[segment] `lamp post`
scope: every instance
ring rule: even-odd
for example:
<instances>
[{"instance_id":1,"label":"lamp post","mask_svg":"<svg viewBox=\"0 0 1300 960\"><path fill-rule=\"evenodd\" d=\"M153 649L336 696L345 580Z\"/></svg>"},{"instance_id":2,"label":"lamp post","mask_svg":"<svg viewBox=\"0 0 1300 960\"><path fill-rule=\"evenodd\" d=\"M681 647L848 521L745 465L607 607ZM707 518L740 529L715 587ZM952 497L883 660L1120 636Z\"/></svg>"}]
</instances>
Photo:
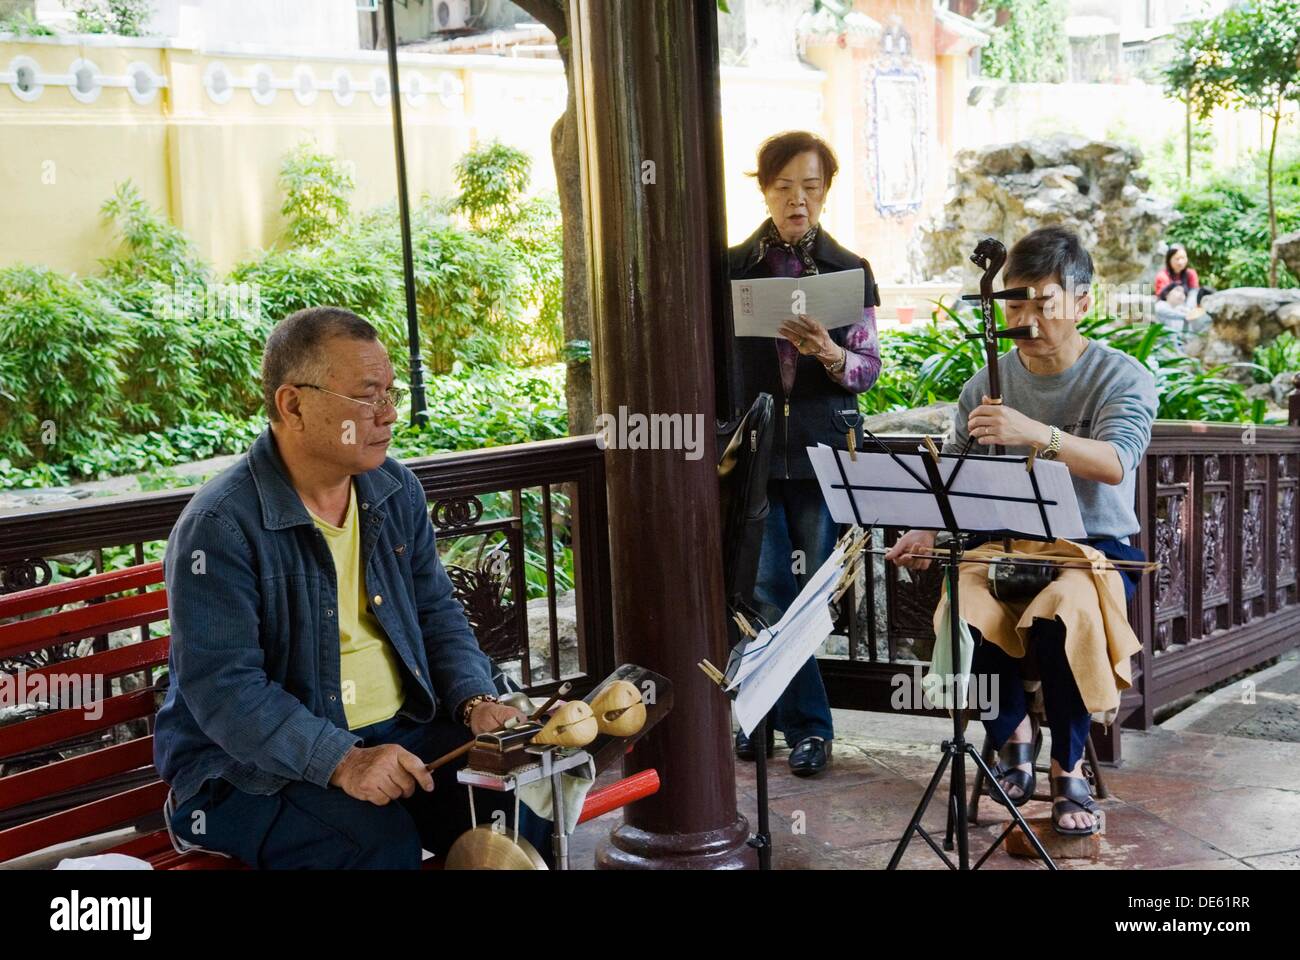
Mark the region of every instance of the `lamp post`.
<instances>
[{"instance_id":1,"label":"lamp post","mask_svg":"<svg viewBox=\"0 0 1300 960\"><path fill-rule=\"evenodd\" d=\"M393 0L384 0L391 110L395 147L397 187L403 258L403 271L410 357L411 426L419 426L426 412L427 405L420 348L407 180L397 54L396 29Z\"/></svg>"}]
</instances>

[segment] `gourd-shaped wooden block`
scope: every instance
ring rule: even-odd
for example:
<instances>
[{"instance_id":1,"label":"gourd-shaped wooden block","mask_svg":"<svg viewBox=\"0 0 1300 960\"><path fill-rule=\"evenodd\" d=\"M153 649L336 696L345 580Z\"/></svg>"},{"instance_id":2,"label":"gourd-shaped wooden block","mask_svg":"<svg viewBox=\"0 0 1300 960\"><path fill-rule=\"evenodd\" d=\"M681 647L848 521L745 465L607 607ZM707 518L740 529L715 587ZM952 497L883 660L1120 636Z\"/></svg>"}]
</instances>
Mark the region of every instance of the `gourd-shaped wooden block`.
<instances>
[{"instance_id":1,"label":"gourd-shaped wooden block","mask_svg":"<svg viewBox=\"0 0 1300 960\"><path fill-rule=\"evenodd\" d=\"M647 713L639 689L627 680L616 680L604 687L594 699L591 705L600 733L620 737L632 736L641 730L646 721Z\"/></svg>"},{"instance_id":2,"label":"gourd-shaped wooden block","mask_svg":"<svg viewBox=\"0 0 1300 960\"><path fill-rule=\"evenodd\" d=\"M583 700L574 700L566 703L557 709L543 728L533 739L532 743L543 744L552 744L564 747L582 747L592 742L598 734L598 725L591 707Z\"/></svg>"}]
</instances>

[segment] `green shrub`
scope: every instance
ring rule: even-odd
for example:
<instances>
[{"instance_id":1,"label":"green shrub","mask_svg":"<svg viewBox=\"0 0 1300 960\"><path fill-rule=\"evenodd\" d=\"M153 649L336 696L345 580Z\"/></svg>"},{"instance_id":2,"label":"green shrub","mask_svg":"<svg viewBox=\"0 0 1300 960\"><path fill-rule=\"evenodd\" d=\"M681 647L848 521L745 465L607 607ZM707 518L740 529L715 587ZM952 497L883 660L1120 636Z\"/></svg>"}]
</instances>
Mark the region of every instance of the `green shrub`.
<instances>
[{"instance_id":1,"label":"green shrub","mask_svg":"<svg viewBox=\"0 0 1300 960\"><path fill-rule=\"evenodd\" d=\"M183 232L146 203L130 181L120 184L102 210L119 232L123 248L115 256L101 260L104 276L85 282L132 316L134 348L119 347L126 378L123 387L125 433L184 423L197 411L218 411L243 416L256 410L260 397L255 380L261 344L270 328L262 320L253 292L214 282L212 271Z\"/></svg>"},{"instance_id":2,"label":"green shrub","mask_svg":"<svg viewBox=\"0 0 1300 960\"><path fill-rule=\"evenodd\" d=\"M140 413L123 407L123 387L128 376L120 358L135 347L133 318L95 288L46 268L17 266L0 269L0 456L17 461L57 461L78 450L94 446L119 431L121 419Z\"/></svg>"},{"instance_id":3,"label":"green shrub","mask_svg":"<svg viewBox=\"0 0 1300 960\"><path fill-rule=\"evenodd\" d=\"M228 277L233 284L249 284L257 293L260 315L268 328L291 313L309 306L332 305L351 309L375 325L394 358L406 355L406 338L400 261L372 248L351 233L312 247L295 247L261 253L235 266Z\"/></svg>"},{"instance_id":4,"label":"green shrub","mask_svg":"<svg viewBox=\"0 0 1300 960\"><path fill-rule=\"evenodd\" d=\"M294 245L307 246L320 243L334 233L349 218L350 196L355 187L354 178L335 157L317 150L311 142L304 142L297 145L282 161L279 179L285 198L280 212L287 219L287 235Z\"/></svg>"},{"instance_id":5,"label":"green shrub","mask_svg":"<svg viewBox=\"0 0 1300 960\"><path fill-rule=\"evenodd\" d=\"M33 10L25 9L14 13L4 18L0 18L0 33L9 32L19 36L54 36L54 31L38 21Z\"/></svg>"},{"instance_id":6,"label":"green shrub","mask_svg":"<svg viewBox=\"0 0 1300 960\"><path fill-rule=\"evenodd\" d=\"M78 32L95 34L111 34L123 36L142 36L144 28L154 11L152 2L148 0L76 0L71 10L75 13Z\"/></svg>"},{"instance_id":7,"label":"green shrub","mask_svg":"<svg viewBox=\"0 0 1300 960\"><path fill-rule=\"evenodd\" d=\"M983 5L977 20L990 34L990 42L980 53L982 74L1015 82L1061 82L1067 79L1070 50L1062 25L1068 13L1064 0L993 0ZM1007 21L1000 26L994 25L1000 11L1007 11Z\"/></svg>"},{"instance_id":8,"label":"green shrub","mask_svg":"<svg viewBox=\"0 0 1300 960\"><path fill-rule=\"evenodd\" d=\"M1283 331L1272 342L1255 347L1252 358L1256 382L1271 382L1278 374L1300 371L1300 341L1290 331Z\"/></svg>"},{"instance_id":9,"label":"green shrub","mask_svg":"<svg viewBox=\"0 0 1300 960\"><path fill-rule=\"evenodd\" d=\"M460 192L452 208L466 217L473 230L497 243L506 245L526 277L520 300L529 313L528 322L514 332L515 352L534 359L555 359L563 350L563 230L558 201L554 194L532 197L524 195L531 180L531 158L519 149L493 141L469 152L456 164L455 173Z\"/></svg>"}]
</instances>

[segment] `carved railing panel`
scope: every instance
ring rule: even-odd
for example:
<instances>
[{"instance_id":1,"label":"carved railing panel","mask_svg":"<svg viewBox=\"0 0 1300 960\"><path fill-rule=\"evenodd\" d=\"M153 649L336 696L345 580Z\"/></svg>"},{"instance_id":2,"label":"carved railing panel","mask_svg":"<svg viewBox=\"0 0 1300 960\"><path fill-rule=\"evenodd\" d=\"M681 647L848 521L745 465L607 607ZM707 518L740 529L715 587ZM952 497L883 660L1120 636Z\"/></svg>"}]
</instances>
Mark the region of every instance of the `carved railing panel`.
<instances>
[{"instance_id":1,"label":"carved railing panel","mask_svg":"<svg viewBox=\"0 0 1300 960\"><path fill-rule=\"evenodd\" d=\"M1230 593L1232 566L1232 529L1235 525L1230 503L1232 496L1231 469L1223 466L1224 456L1195 457L1199 464L1199 550L1195 556L1198 563L1201 617L1198 635L1208 635L1231 625Z\"/></svg>"},{"instance_id":2,"label":"carved railing panel","mask_svg":"<svg viewBox=\"0 0 1300 960\"><path fill-rule=\"evenodd\" d=\"M1297 491L1300 484L1300 457L1284 454L1273 457L1271 465L1275 472L1275 513L1270 529L1275 544L1274 609L1279 609L1297 603L1297 527L1300 518L1297 514Z\"/></svg>"},{"instance_id":3,"label":"carved railing panel","mask_svg":"<svg viewBox=\"0 0 1300 960\"><path fill-rule=\"evenodd\" d=\"M1260 455L1249 455L1241 458L1244 475L1239 543L1241 596L1239 622L1246 623L1266 614L1268 610L1266 560L1267 553L1264 532L1268 523L1268 487L1266 458Z\"/></svg>"},{"instance_id":4,"label":"carved railing panel","mask_svg":"<svg viewBox=\"0 0 1300 960\"><path fill-rule=\"evenodd\" d=\"M1162 564L1155 575L1155 634L1153 641L1156 652L1168 650L1175 644L1187 643L1188 634L1188 605L1189 595L1187 546L1190 532L1189 457L1165 455L1157 458L1155 471L1157 480L1152 540L1155 546L1153 559Z\"/></svg>"}]
</instances>

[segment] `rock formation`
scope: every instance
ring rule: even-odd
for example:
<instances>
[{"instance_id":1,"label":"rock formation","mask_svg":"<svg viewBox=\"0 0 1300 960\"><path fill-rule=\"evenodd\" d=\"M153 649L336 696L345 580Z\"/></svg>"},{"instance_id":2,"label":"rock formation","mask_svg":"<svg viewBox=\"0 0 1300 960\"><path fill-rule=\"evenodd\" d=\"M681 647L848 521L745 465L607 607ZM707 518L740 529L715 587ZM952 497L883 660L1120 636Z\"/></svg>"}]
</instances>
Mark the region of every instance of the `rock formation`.
<instances>
[{"instance_id":1,"label":"rock formation","mask_svg":"<svg viewBox=\"0 0 1300 960\"><path fill-rule=\"evenodd\" d=\"M1300 231L1279 236L1274 243L1274 247L1279 259L1290 271L1295 277L1300 278Z\"/></svg>"},{"instance_id":2,"label":"rock formation","mask_svg":"<svg viewBox=\"0 0 1300 960\"><path fill-rule=\"evenodd\" d=\"M1284 330L1300 337L1300 289L1250 288L1235 288L1216 293L1204 299L1204 305L1213 322L1200 337L1189 338L1185 348L1188 354L1199 358L1208 366L1251 360L1256 346L1271 341ZM1238 374L1244 380L1250 375L1240 370Z\"/></svg>"},{"instance_id":3,"label":"rock formation","mask_svg":"<svg viewBox=\"0 0 1300 960\"><path fill-rule=\"evenodd\" d=\"M1108 283L1130 283L1151 278L1162 260L1166 228L1179 217L1171 204L1147 192L1150 180L1137 170L1142 160L1139 149L1115 142L1062 136L989 146L957 153L952 182L942 212L921 228L911 258L917 281L947 275L972 286L980 274L967 258L979 240L989 235L999 238L1008 246L1037 227L1062 224L1076 228L1093 256L1098 280Z\"/></svg>"}]
</instances>

